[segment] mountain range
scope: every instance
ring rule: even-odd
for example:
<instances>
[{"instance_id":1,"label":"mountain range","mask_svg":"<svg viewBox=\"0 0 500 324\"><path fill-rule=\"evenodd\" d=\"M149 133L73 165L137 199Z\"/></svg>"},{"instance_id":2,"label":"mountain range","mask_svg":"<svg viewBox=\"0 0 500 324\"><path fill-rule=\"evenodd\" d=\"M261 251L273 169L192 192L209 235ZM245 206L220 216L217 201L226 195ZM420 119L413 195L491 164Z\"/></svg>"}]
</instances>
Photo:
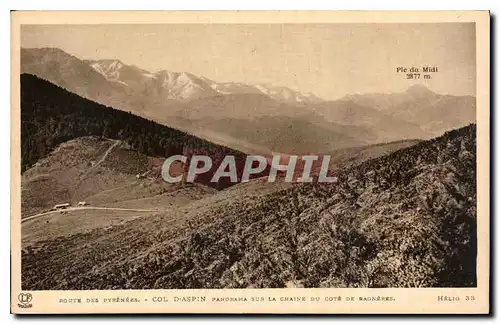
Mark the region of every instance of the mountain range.
<instances>
[{"instance_id":1,"label":"mountain range","mask_svg":"<svg viewBox=\"0 0 500 324\"><path fill-rule=\"evenodd\" d=\"M21 134L22 290L269 288L292 288L477 287L476 272L476 124L461 127L428 140L408 140L361 146L368 143L408 138L424 138L475 118L475 98L437 94L423 86L413 86L403 93L352 95L333 101L280 88L218 83L192 74L163 71L153 73L113 60L93 61L81 60L58 49L22 50L21 100ZM329 153L338 180L336 184L267 182L268 168L246 183L211 183L201 175L194 183L165 183L160 176L164 158L177 154L209 154L216 168L226 154L235 156L239 166L251 150ZM175 165L172 176L184 173L183 165ZM71 205L66 210L52 207L63 202Z\"/></svg>"},{"instance_id":2,"label":"mountain range","mask_svg":"<svg viewBox=\"0 0 500 324\"><path fill-rule=\"evenodd\" d=\"M79 95L104 105L129 112L184 131L222 145L226 145L239 150L296 153L324 152L342 148L405 139L427 139L440 135L445 131L475 122L475 98L471 96L455 96L438 94L421 85L413 85L405 92L390 94L365 94L349 95L337 100L324 100L311 93L302 93L286 87L234 82L219 82L187 72L176 72L164 70L151 72L115 59L97 60L80 59L56 48L21 49L21 72L35 75ZM300 141L289 133L299 131L304 134L310 134Z\"/></svg>"}]
</instances>

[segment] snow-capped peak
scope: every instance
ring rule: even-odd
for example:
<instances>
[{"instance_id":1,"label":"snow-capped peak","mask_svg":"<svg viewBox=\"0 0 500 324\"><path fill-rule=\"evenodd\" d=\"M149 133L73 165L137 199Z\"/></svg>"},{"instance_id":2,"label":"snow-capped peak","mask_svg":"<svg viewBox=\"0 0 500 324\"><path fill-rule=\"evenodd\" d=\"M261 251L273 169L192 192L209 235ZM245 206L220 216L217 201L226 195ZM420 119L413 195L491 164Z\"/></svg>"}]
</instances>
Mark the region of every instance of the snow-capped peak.
<instances>
[{"instance_id":1,"label":"snow-capped peak","mask_svg":"<svg viewBox=\"0 0 500 324\"><path fill-rule=\"evenodd\" d=\"M296 102L310 102L321 101L321 99L311 93L302 93L283 86L275 86L260 84L255 86L258 90L274 99L279 101Z\"/></svg>"},{"instance_id":2,"label":"snow-capped peak","mask_svg":"<svg viewBox=\"0 0 500 324\"><path fill-rule=\"evenodd\" d=\"M124 83L124 82L119 80L120 78L120 70L125 66L122 62L118 60L102 60L98 61L94 61L89 65L109 80Z\"/></svg>"},{"instance_id":3,"label":"snow-capped peak","mask_svg":"<svg viewBox=\"0 0 500 324\"><path fill-rule=\"evenodd\" d=\"M310 93L302 93L283 86L275 86L263 84L247 84L239 82L217 82L206 77L202 76L197 76L187 72L176 72L167 70L163 70L153 73L138 68L134 66L128 66L118 60L109 59L107 60L89 61L90 66L109 80L131 86L135 83L144 86L151 82L157 83L163 89L164 97L169 99L184 100L189 100L198 98L218 95L241 94L262 94L278 101L283 101L292 103L297 102L311 102L320 101L321 99Z\"/></svg>"}]
</instances>

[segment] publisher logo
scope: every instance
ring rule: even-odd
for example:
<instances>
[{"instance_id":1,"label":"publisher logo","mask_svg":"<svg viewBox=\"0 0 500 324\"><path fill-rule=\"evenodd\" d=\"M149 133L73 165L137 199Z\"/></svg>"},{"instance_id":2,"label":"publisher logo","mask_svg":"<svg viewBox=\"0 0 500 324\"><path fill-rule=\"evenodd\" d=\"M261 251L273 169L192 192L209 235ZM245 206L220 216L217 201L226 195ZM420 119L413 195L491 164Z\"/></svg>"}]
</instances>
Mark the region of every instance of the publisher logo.
<instances>
[{"instance_id":1,"label":"publisher logo","mask_svg":"<svg viewBox=\"0 0 500 324\"><path fill-rule=\"evenodd\" d=\"M17 305L22 308L31 308L32 306L31 302L33 298L31 293L21 293L17 296L20 303Z\"/></svg>"}]
</instances>

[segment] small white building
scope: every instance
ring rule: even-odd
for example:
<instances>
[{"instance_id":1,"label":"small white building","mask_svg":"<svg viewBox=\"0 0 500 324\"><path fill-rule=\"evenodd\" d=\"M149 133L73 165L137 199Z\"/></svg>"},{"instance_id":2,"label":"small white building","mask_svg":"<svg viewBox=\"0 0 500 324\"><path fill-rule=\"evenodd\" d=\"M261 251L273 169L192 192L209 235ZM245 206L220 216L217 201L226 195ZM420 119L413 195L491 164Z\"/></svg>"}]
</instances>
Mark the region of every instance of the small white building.
<instances>
[{"instance_id":1,"label":"small white building","mask_svg":"<svg viewBox=\"0 0 500 324\"><path fill-rule=\"evenodd\" d=\"M80 201L78 204L78 206L84 206L89 205L84 201Z\"/></svg>"},{"instance_id":2,"label":"small white building","mask_svg":"<svg viewBox=\"0 0 500 324\"><path fill-rule=\"evenodd\" d=\"M64 209L70 206L70 204L68 203L65 203L61 204L56 204L54 207L54 209Z\"/></svg>"}]
</instances>

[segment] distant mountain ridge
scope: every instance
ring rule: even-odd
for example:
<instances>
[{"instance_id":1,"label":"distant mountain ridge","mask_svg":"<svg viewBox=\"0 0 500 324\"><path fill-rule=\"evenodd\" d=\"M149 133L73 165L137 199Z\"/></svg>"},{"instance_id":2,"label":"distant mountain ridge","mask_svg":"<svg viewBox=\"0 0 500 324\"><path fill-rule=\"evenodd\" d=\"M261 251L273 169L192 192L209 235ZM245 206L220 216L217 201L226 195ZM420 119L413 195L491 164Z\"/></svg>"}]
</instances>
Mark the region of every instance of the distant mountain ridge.
<instances>
[{"instance_id":1,"label":"distant mountain ridge","mask_svg":"<svg viewBox=\"0 0 500 324\"><path fill-rule=\"evenodd\" d=\"M389 94L384 94L380 93L348 95L340 99L342 101L351 102L364 107L370 107L387 114L396 119L412 121L419 125L424 133L431 137L440 135L445 131L475 122L476 118L476 98L472 96L457 96L437 94L423 85L417 84L409 87L405 92Z\"/></svg>"},{"instance_id":2,"label":"distant mountain ridge","mask_svg":"<svg viewBox=\"0 0 500 324\"><path fill-rule=\"evenodd\" d=\"M261 84L254 85L236 82L218 82L202 76L197 76L191 73L185 72L178 72L163 70L156 72L151 72L132 66L126 65L119 60L105 59L103 60L87 60L86 62L99 73L109 80L129 85L130 79L141 80L146 83L154 83L166 89L166 99L185 100L189 100L219 95L246 93L261 94L266 95L275 100L291 103L300 102L316 102L323 100L312 93L302 93L283 86L277 86Z\"/></svg>"}]
</instances>

